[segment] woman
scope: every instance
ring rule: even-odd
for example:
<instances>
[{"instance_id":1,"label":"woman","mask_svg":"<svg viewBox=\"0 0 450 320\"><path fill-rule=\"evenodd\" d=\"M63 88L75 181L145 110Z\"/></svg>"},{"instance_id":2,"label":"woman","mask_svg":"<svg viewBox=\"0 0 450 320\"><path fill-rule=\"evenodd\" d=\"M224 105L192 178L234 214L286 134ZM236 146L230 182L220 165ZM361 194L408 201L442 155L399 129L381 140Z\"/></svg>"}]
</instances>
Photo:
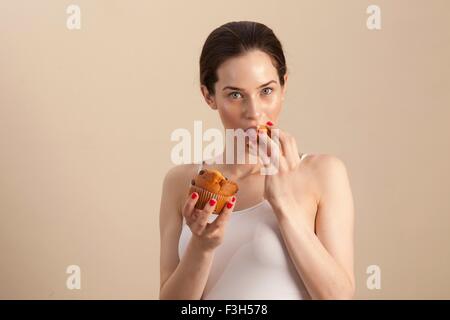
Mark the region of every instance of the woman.
<instances>
[{"instance_id":1,"label":"woman","mask_svg":"<svg viewBox=\"0 0 450 320\"><path fill-rule=\"evenodd\" d=\"M200 58L201 91L209 107L218 112L225 129L248 129L264 123L279 130L279 144L266 135L260 137L258 144L281 148L277 174L259 174L263 162L238 164L194 164L176 166L167 173L163 185L160 214L161 256L161 274L160 299L352 299L355 289L353 258L353 234L354 216L353 199L345 165L337 157L323 154L299 154L295 138L277 126L286 90L287 68L281 44L270 28L260 23L243 21L228 23L214 30L206 40ZM201 168L215 168L240 186L234 202L230 201L218 216L212 214L216 201L209 201L202 210L193 208L199 196L194 193L188 197L189 182ZM254 148L253 144L245 148L246 160ZM226 150L218 158L225 162Z\"/></svg>"}]
</instances>

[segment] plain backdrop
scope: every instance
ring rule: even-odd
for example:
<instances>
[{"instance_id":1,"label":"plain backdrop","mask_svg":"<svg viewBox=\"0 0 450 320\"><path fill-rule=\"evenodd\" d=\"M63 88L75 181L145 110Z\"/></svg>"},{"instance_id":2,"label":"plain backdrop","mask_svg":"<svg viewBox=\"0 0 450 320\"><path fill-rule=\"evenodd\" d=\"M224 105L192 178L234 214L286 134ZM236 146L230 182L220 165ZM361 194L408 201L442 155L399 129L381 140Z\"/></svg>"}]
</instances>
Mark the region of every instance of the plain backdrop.
<instances>
[{"instance_id":1,"label":"plain backdrop","mask_svg":"<svg viewBox=\"0 0 450 320\"><path fill-rule=\"evenodd\" d=\"M300 152L333 154L343 160L348 170L355 203L355 270L358 299L450 299L450 201L449 197L450 161L450 1L363 1L255 1L115 1L111 0L35 1L0 1L0 299L157 299L159 287L159 204L163 177L170 167L171 132L180 127L193 131L194 120L202 120L205 128L222 128L218 114L207 106L200 94L198 61L203 42L213 29L229 21L249 20L261 22L272 28L284 46L290 75L284 108L279 126L296 137ZM66 267L77 264L81 269L81 290L67 290ZM381 30L368 30L366 8L372 4L381 7ZM72 4L80 5L81 30L68 30L66 8ZM366 285L367 267L377 265L381 270L381 290L369 290Z\"/></svg>"}]
</instances>

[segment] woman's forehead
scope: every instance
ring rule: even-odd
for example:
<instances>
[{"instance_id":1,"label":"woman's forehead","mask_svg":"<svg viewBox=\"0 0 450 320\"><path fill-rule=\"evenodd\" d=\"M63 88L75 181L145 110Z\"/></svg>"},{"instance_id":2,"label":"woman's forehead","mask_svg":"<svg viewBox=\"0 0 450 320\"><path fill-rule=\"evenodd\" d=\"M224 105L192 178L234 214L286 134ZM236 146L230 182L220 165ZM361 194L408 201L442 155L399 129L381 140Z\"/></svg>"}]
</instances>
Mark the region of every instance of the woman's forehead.
<instances>
[{"instance_id":1,"label":"woman's forehead","mask_svg":"<svg viewBox=\"0 0 450 320\"><path fill-rule=\"evenodd\" d=\"M253 51L240 56L231 58L224 62L217 70L218 81L223 87L228 86L232 86L241 88L252 89L257 87L272 80L277 80L277 71L272 62L270 56L263 52L259 51Z\"/></svg>"}]
</instances>

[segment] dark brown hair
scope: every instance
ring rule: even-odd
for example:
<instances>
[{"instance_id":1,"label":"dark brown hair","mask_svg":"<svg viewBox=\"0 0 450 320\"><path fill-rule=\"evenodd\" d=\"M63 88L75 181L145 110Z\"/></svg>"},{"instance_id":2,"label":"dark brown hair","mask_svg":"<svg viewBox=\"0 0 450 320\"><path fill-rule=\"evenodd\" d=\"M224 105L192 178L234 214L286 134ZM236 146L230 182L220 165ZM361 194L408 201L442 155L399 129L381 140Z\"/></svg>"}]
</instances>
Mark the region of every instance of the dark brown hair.
<instances>
[{"instance_id":1,"label":"dark brown hair","mask_svg":"<svg viewBox=\"0 0 450 320\"><path fill-rule=\"evenodd\" d=\"M206 86L210 94L215 95L214 85L218 79L216 71L223 62L232 57L238 56L255 49L258 49L266 53L271 57L273 65L277 69L280 85L284 86L284 77L287 71L286 62L281 43L270 28L263 24L257 22L245 21L240 21L236 22L229 22L213 30L207 38L203 47L200 58L200 83Z\"/></svg>"}]
</instances>

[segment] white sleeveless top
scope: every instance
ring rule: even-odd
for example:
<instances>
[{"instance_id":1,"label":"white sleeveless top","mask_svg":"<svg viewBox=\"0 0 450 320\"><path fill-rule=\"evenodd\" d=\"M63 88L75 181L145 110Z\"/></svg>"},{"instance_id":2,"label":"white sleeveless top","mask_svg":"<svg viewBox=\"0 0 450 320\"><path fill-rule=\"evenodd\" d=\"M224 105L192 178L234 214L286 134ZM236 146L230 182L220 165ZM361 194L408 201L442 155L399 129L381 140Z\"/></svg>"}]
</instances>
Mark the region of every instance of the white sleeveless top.
<instances>
[{"instance_id":1,"label":"white sleeveless top","mask_svg":"<svg viewBox=\"0 0 450 320\"><path fill-rule=\"evenodd\" d=\"M274 300L279 299L288 300L311 299L291 260L281 234L276 217L270 204L267 200L263 201L249 208L238 211L233 211L227 224L222 244L216 248L211 268L202 299L207 300L228 300L232 299L243 300ZM182 257L192 234L183 217L183 224L179 242L179 256ZM217 215L210 215L209 222L213 222ZM302 154L301 159L302 161L307 154Z\"/></svg>"}]
</instances>

